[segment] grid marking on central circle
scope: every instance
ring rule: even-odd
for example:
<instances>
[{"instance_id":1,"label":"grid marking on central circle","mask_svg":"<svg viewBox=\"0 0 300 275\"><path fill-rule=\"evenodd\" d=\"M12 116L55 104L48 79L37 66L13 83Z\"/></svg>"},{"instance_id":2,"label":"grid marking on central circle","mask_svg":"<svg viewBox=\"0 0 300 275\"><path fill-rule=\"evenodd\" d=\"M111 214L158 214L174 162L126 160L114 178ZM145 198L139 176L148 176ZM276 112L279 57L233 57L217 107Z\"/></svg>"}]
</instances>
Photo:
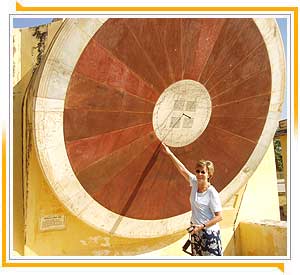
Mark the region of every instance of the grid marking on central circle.
<instances>
[{"instance_id":1,"label":"grid marking on central circle","mask_svg":"<svg viewBox=\"0 0 300 275\"><path fill-rule=\"evenodd\" d=\"M210 96L206 88L199 82L192 80L182 80L174 83L166 89L164 91L160 96L156 103L153 114L153 122L154 130L159 140L160 140L170 146L177 147L185 146L193 142L201 135L208 125L210 119L212 106Z\"/></svg>"}]
</instances>

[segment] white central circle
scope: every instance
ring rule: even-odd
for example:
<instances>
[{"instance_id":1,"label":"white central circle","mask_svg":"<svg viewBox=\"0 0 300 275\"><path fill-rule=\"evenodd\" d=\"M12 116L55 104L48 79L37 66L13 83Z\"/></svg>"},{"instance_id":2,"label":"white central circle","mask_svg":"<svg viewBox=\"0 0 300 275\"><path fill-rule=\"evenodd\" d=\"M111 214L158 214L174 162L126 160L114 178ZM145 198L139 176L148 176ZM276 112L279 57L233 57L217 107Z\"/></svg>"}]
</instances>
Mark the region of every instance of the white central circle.
<instances>
[{"instance_id":1,"label":"white central circle","mask_svg":"<svg viewBox=\"0 0 300 275\"><path fill-rule=\"evenodd\" d=\"M207 89L199 82L192 80L182 80L174 83L166 89L163 92L156 103L153 113L153 122L154 130L159 140L172 147L181 147L189 144L195 141L203 132L206 128L210 119L211 113L211 100Z\"/></svg>"}]
</instances>

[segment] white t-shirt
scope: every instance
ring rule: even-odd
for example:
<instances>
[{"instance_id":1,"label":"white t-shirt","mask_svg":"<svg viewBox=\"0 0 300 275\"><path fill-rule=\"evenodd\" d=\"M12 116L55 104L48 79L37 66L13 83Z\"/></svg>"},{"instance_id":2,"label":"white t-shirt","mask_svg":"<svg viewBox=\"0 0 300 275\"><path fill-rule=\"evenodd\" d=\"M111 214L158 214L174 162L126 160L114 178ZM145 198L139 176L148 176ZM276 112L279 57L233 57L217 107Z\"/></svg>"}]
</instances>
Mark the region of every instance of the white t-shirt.
<instances>
[{"instance_id":1,"label":"white t-shirt","mask_svg":"<svg viewBox=\"0 0 300 275\"><path fill-rule=\"evenodd\" d=\"M213 213L217 212L222 211L222 207L219 195L215 188L211 184L206 191L201 193L197 192L198 186L197 179L195 175L191 175L189 180L190 182L190 186L192 187L190 195L190 200L192 212L191 222L194 224L199 225L207 222L212 219L216 215ZM220 228L218 223L206 228L209 230L218 231Z\"/></svg>"}]
</instances>

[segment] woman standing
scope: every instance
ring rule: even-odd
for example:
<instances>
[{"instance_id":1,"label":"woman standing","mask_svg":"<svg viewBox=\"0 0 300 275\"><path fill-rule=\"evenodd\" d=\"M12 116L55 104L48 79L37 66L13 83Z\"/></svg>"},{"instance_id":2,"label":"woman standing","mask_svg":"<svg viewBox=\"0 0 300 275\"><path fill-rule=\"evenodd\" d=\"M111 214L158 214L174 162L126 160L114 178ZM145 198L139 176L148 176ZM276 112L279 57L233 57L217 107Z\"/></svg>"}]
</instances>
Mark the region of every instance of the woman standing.
<instances>
[{"instance_id":1,"label":"woman standing","mask_svg":"<svg viewBox=\"0 0 300 275\"><path fill-rule=\"evenodd\" d=\"M203 160L198 161L195 166L195 175L188 170L178 159L164 143L163 145L166 152L171 158L176 167L179 171L190 184L191 188L190 199L191 207L192 211L191 224L193 228L191 233L192 253L193 256L222 256L222 251L220 235L220 228L218 222L222 220L222 208L219 195L215 188L211 185L210 181L214 172L214 167L212 162Z\"/></svg>"}]
</instances>

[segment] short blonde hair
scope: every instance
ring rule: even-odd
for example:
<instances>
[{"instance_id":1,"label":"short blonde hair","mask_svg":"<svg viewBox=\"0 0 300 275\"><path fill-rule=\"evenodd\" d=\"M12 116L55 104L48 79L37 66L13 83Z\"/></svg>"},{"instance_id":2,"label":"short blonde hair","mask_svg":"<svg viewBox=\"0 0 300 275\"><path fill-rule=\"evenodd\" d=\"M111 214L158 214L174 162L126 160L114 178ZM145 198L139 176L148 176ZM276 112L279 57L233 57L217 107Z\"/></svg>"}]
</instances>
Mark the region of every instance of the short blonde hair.
<instances>
[{"instance_id":1,"label":"short blonde hair","mask_svg":"<svg viewBox=\"0 0 300 275\"><path fill-rule=\"evenodd\" d=\"M198 162L197 160L196 167L206 167L209 175L209 179L208 179L209 181L211 177L212 177L214 173L214 165L212 161L206 160L199 160Z\"/></svg>"}]
</instances>

